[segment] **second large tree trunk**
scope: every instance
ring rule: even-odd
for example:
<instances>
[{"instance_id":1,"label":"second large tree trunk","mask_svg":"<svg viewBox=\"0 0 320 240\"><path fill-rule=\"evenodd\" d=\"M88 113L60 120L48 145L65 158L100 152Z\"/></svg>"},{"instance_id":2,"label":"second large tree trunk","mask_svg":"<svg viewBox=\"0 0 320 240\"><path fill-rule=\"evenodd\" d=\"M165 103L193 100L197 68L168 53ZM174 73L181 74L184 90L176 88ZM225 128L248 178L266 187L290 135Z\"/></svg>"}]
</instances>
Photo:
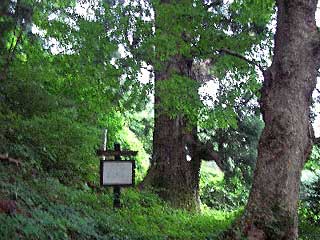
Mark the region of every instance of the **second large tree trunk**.
<instances>
[{"instance_id":1,"label":"second large tree trunk","mask_svg":"<svg viewBox=\"0 0 320 240\"><path fill-rule=\"evenodd\" d=\"M193 59L187 57L180 53L181 41L189 41L182 36L188 35L182 31L177 33L176 27L174 19L171 24L167 24L170 18L176 18L176 13L172 12L172 5L180 2L169 0L161 0L155 6L155 28L158 35L169 36L175 40L171 44L175 45L177 49L176 55L174 54L162 46L161 39L157 42L160 44L155 46L155 55L159 56L154 64L155 72L155 119L153 139L153 154L150 168L141 186L142 187L150 186L156 190L160 197L167 201L176 207L194 210L199 207L199 184L200 158L197 152L198 148L197 129L196 124L192 124L183 112L173 113L167 113L164 98L166 93L160 92L166 90L161 87L161 84L171 80L176 75L187 78L191 78L192 67ZM193 1L188 1L185 3L191 5ZM191 90L197 93L198 88ZM167 93L172 95L172 90Z\"/></svg>"},{"instance_id":2,"label":"second large tree trunk","mask_svg":"<svg viewBox=\"0 0 320 240\"><path fill-rule=\"evenodd\" d=\"M264 82L260 104L265 124L265 128L260 139L258 150L258 157L253 184L244 216L241 221L240 230L250 239L297 239L298 233L298 218L297 214L300 177L303 166L311 150L313 133L309 118L312 93L315 87L318 64L318 35L315 20L316 0L277 0L278 12L274 54L272 65L264 74Z\"/></svg>"},{"instance_id":3,"label":"second large tree trunk","mask_svg":"<svg viewBox=\"0 0 320 240\"><path fill-rule=\"evenodd\" d=\"M153 157L150 168L146 177L143 182L143 186L150 186L154 188L162 198L170 203L174 206L192 210L199 208L199 179L200 163L199 154L196 153L197 149L197 134L196 127L192 125L182 114L175 118L163 113L163 108L159 92L160 91L159 84L164 81L169 80L172 74L178 74L186 77L190 77L192 64L192 60L187 60L180 56L177 56L167 63L168 66L160 71L156 71L155 76L155 120L153 140Z\"/></svg>"}]
</instances>

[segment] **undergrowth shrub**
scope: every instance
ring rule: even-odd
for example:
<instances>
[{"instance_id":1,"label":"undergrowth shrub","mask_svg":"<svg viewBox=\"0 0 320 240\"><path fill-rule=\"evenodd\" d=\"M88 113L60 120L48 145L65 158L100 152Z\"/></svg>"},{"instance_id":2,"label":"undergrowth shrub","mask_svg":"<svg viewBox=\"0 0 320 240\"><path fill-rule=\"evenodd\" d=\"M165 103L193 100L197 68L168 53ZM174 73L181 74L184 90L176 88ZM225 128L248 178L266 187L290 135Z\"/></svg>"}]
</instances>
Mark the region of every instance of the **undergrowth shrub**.
<instances>
[{"instance_id":1,"label":"undergrowth shrub","mask_svg":"<svg viewBox=\"0 0 320 240\"><path fill-rule=\"evenodd\" d=\"M242 207L246 204L248 197L249 193L249 189L237 175L227 182L223 179L219 181L213 181L208 183L202 187L200 196L202 203L213 209L231 211L236 210Z\"/></svg>"},{"instance_id":2,"label":"undergrowth shrub","mask_svg":"<svg viewBox=\"0 0 320 240\"><path fill-rule=\"evenodd\" d=\"M320 175L315 175L316 177L314 181L307 182L303 184L302 189L304 189L303 194L301 198L300 205L300 214L303 219L308 222L312 224L316 224L320 225Z\"/></svg>"},{"instance_id":3,"label":"undergrowth shrub","mask_svg":"<svg viewBox=\"0 0 320 240\"><path fill-rule=\"evenodd\" d=\"M41 81L36 82L29 79L26 81L21 81L9 79L0 87L0 154L7 154L11 157L23 159L25 164L37 171L45 171L50 175L58 178L64 182L77 183L88 181L98 184L97 178L99 162L96 152L97 148L101 145L101 128L108 127L109 143L121 142L123 147L139 151L137 158L137 178L141 181L146 171L148 164L148 156L145 152L141 143L133 133L121 131L124 123L122 115L112 110L103 116L98 120L97 114L90 114L91 118L82 118L79 112L82 107L77 105L72 99L68 99L51 94L43 85Z\"/></svg>"},{"instance_id":4,"label":"undergrowth shrub","mask_svg":"<svg viewBox=\"0 0 320 240\"><path fill-rule=\"evenodd\" d=\"M0 214L0 236L6 239L84 239L118 240L177 239L185 240L192 239L217 239L217 235L229 226L235 217L235 213L226 213L207 209L201 214L190 213L182 210L172 209L155 195L149 192L140 192L134 189L123 189L121 199L123 208L114 210L112 206L113 198L112 194L107 190L98 194L89 190L82 190L63 185L55 178L42 177L34 178L27 174L23 175L15 174L15 182L10 182L11 176L17 169L9 169L0 164L0 199L9 198L14 192L17 197L17 201L20 212L14 215Z\"/></svg>"},{"instance_id":5,"label":"undergrowth shrub","mask_svg":"<svg viewBox=\"0 0 320 240\"><path fill-rule=\"evenodd\" d=\"M24 119L20 116L13 113L6 115L0 115L0 138L2 142L0 149L0 153L9 153L10 156L15 157L22 158L25 164L31 165L34 169L43 170L52 175L59 178L64 181L77 180L95 180L98 172L98 159L95 155L95 151L99 143L100 137L100 132L95 128L86 124L77 122L72 112L61 111L55 112L41 116L36 116L29 119Z\"/></svg>"},{"instance_id":6,"label":"undergrowth shrub","mask_svg":"<svg viewBox=\"0 0 320 240\"><path fill-rule=\"evenodd\" d=\"M3 99L6 105L14 112L26 118L29 118L33 116L40 116L48 113L54 111L67 103L62 102L62 98L58 98L58 97L49 93L44 87L41 83L34 81L30 79L26 80L19 79L9 79L4 82L1 91L0 91L3 96Z\"/></svg>"},{"instance_id":7,"label":"undergrowth shrub","mask_svg":"<svg viewBox=\"0 0 320 240\"><path fill-rule=\"evenodd\" d=\"M320 226L317 224L311 224L302 217L302 219L300 216L299 229L299 240L318 240L320 237Z\"/></svg>"},{"instance_id":8,"label":"undergrowth shrub","mask_svg":"<svg viewBox=\"0 0 320 240\"><path fill-rule=\"evenodd\" d=\"M320 156L320 150L318 145L314 145L311 153L308 160L302 173L300 188L300 196L299 215L307 229L308 228L308 224L312 226L316 224L320 226L320 160L319 162ZM320 233L319 236L320 239Z\"/></svg>"},{"instance_id":9,"label":"undergrowth shrub","mask_svg":"<svg viewBox=\"0 0 320 240\"><path fill-rule=\"evenodd\" d=\"M81 178L94 180L98 171L98 159L95 155L95 151L99 143L100 132L96 128L76 121L72 116L72 112L58 112L49 114L44 117L36 117L23 122L22 129L25 144L30 148L37 146L34 150L36 152L42 168L48 173L61 179L74 179Z\"/></svg>"}]
</instances>

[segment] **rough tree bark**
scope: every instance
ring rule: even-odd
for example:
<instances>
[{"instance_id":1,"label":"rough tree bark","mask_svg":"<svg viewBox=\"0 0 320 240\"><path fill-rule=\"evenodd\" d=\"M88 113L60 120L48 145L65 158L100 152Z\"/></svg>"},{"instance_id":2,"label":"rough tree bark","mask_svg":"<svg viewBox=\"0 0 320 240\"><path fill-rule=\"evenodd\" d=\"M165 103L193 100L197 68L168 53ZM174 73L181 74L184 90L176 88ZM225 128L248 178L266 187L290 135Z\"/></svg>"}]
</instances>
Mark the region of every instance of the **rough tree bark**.
<instances>
[{"instance_id":1,"label":"rough tree bark","mask_svg":"<svg viewBox=\"0 0 320 240\"><path fill-rule=\"evenodd\" d=\"M193 58L188 58L177 53L175 56L168 59L164 62L162 62L161 67L154 66L155 70L155 119L153 139L153 155L151 165L145 178L140 187L153 187L161 197L175 207L183 208L191 210L195 210L199 209L199 176L201 160L218 160L217 155L213 150L213 146L208 146L203 144L198 140L197 133L197 126L189 121L186 116L180 115L174 118L164 113L161 99L159 96L160 91L159 84L164 81L169 80L173 74L177 74L181 76L195 79L196 75L192 73L193 62ZM167 28L162 30L158 21L167 21L168 16L164 13L155 11L156 19L156 30L163 33L170 32ZM170 4L176 1L166 0L162 0L160 4ZM182 40L184 33L181 33ZM157 45L155 51L157 54ZM197 92L198 88L193 90Z\"/></svg>"},{"instance_id":2,"label":"rough tree bark","mask_svg":"<svg viewBox=\"0 0 320 240\"><path fill-rule=\"evenodd\" d=\"M298 239L298 218L297 214L299 185L302 168L311 150L312 144L313 132L309 117L312 93L316 84L317 69L319 68L319 35L315 21L315 13L317 5L317 0L276 0L278 10L274 54L272 65L264 73L264 81L260 105L265 123L265 127L261 136L258 148L258 158L256 168L254 172L254 180L244 215L235 227L239 229L249 239L255 239L259 240L266 239ZM231 235L230 239L236 239L235 234Z\"/></svg>"},{"instance_id":3,"label":"rough tree bark","mask_svg":"<svg viewBox=\"0 0 320 240\"><path fill-rule=\"evenodd\" d=\"M182 207L192 209L197 207L200 161L195 160L187 161L186 156L186 137L190 136L190 132L187 129L187 120L182 116L174 118L161 113L161 100L158 95L158 86L160 82L169 79L172 73L178 73L182 75L187 76L192 67L188 67L186 60L175 58L169 63L167 68L159 72L155 72L155 121L153 139L153 159L147 175L144 181L144 185L148 185L153 187L158 190L159 195L164 199L168 201L176 207Z\"/></svg>"},{"instance_id":4,"label":"rough tree bark","mask_svg":"<svg viewBox=\"0 0 320 240\"><path fill-rule=\"evenodd\" d=\"M161 81L166 81L173 74L178 74L184 76L191 77L192 60L179 56L171 59L163 70L155 73L155 121L153 139L153 159L147 175L141 186L150 186L157 190L160 197L169 202L174 206L196 211L199 207L199 175L201 159L218 160L217 156L212 147L201 144L197 137L197 127L193 125L183 115L173 118L167 115L162 112L161 104L161 100L158 93L160 91L158 86Z\"/></svg>"}]
</instances>

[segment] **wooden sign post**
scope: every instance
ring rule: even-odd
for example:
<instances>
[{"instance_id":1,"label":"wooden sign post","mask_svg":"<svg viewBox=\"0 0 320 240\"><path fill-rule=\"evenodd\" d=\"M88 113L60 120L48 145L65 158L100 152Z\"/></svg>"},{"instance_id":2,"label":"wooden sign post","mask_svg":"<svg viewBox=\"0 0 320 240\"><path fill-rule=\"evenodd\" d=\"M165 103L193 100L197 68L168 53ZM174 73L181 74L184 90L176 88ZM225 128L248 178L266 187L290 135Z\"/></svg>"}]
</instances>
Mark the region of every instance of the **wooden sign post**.
<instances>
[{"instance_id":1,"label":"wooden sign post","mask_svg":"<svg viewBox=\"0 0 320 240\"><path fill-rule=\"evenodd\" d=\"M114 200L113 204L114 208L120 208L121 206L120 196L121 194L121 190L120 186L116 186L118 185L114 186L113 190L114 194ZM120 144L115 144L114 146L114 150L120 152L121 150ZM121 159L121 155L115 155L115 161L120 161Z\"/></svg>"},{"instance_id":2,"label":"wooden sign post","mask_svg":"<svg viewBox=\"0 0 320 240\"><path fill-rule=\"evenodd\" d=\"M107 160L100 160L100 180L101 186L109 186L113 187L114 199L113 205L115 209L121 207L120 197L121 193L121 187L125 187L134 186L135 170L135 160L121 160L121 156L128 157L132 157L137 155L137 151L125 150L121 151L120 144L114 144L114 150L108 150L106 149L98 150L97 153L100 156L106 157ZM110 156L114 158L114 160L110 160Z\"/></svg>"}]
</instances>

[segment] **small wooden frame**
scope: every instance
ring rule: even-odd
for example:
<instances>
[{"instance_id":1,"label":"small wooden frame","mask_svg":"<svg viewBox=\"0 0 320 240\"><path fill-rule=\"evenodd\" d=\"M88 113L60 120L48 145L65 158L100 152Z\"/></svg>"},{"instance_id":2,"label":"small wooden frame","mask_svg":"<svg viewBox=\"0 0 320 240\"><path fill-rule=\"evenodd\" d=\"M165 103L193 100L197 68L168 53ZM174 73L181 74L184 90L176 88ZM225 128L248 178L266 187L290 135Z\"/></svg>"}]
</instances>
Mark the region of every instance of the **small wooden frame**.
<instances>
[{"instance_id":1,"label":"small wooden frame","mask_svg":"<svg viewBox=\"0 0 320 240\"><path fill-rule=\"evenodd\" d=\"M99 150L101 149L97 150L97 155L100 156L104 156L108 157L109 156L125 156L123 157L136 156L138 152L139 151L122 150Z\"/></svg>"}]
</instances>

